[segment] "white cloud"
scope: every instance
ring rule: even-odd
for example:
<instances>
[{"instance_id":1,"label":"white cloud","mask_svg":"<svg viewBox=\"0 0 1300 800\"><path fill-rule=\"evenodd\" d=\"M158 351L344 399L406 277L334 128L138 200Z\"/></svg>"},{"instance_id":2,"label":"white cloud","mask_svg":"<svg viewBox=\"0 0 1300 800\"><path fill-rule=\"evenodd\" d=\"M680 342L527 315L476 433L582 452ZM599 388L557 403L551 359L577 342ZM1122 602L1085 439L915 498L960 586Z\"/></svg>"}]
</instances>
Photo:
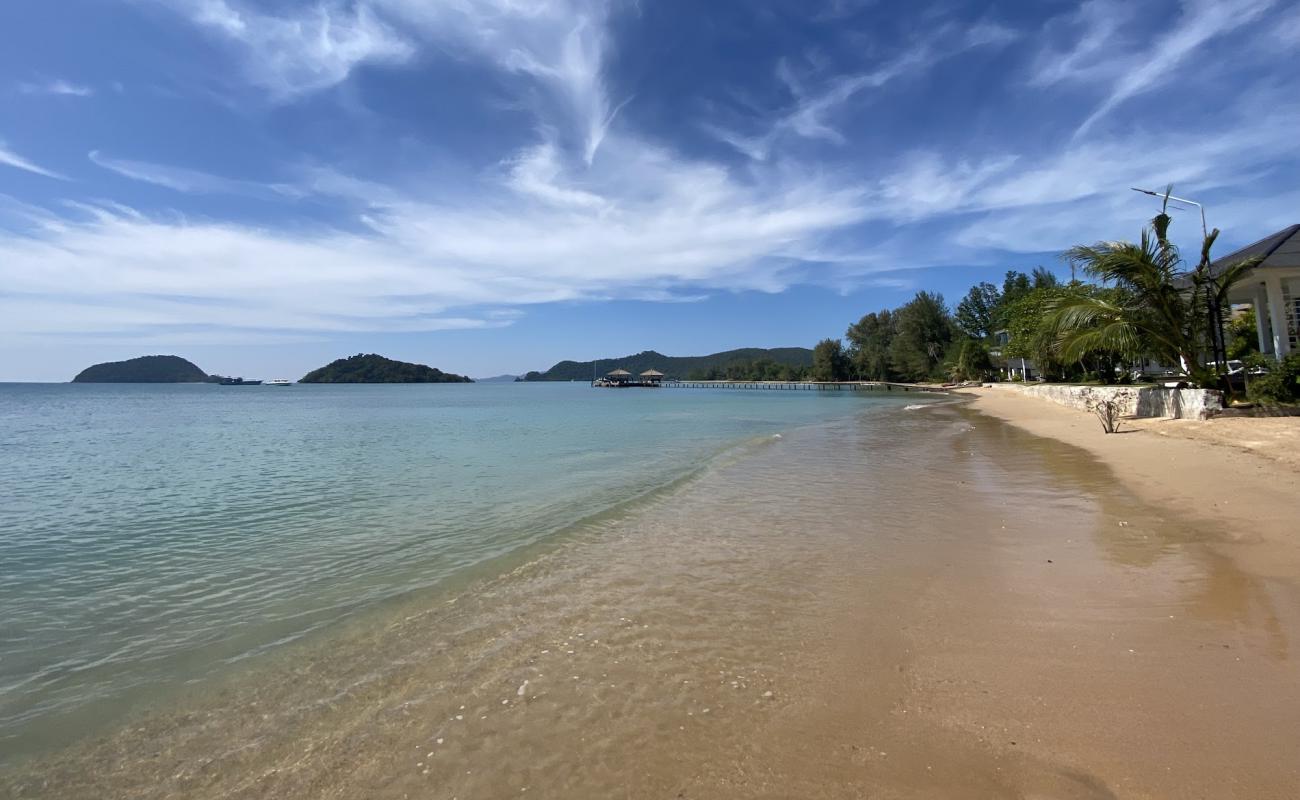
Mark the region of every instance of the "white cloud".
<instances>
[{"instance_id":1,"label":"white cloud","mask_svg":"<svg viewBox=\"0 0 1300 800\"><path fill-rule=\"evenodd\" d=\"M38 83L24 82L19 84L19 90L25 94L42 94L81 97L88 97L94 95L94 90L90 87L73 83L62 79L54 79Z\"/></svg>"},{"instance_id":2,"label":"white cloud","mask_svg":"<svg viewBox=\"0 0 1300 800\"><path fill-rule=\"evenodd\" d=\"M1271 35L1281 44L1285 46L1295 46L1300 45L1300 8L1296 8L1293 12L1285 16L1281 16L1276 22Z\"/></svg>"},{"instance_id":3,"label":"white cloud","mask_svg":"<svg viewBox=\"0 0 1300 800\"><path fill-rule=\"evenodd\" d=\"M530 303L615 298L692 301L717 288L779 291L797 281L837 286L901 285L908 280L880 272L975 261L995 251L1056 250L1104 230L1119 236L1141 223L1141 200L1127 191L1128 185L1177 183L1200 193L1230 188L1290 149L1300 110L1278 96L1238 99L1218 127L1178 133L1139 131L1120 138L1092 135L1036 152L1009 145L960 155L919 149L879 159L881 172L824 174L815 161L800 160L794 142L843 142L835 114L858 95L928 68L966 48L1004 45L1015 33L992 25L967 29L947 26L868 71L831 77L784 62L776 68L793 101L750 134L716 133L753 159L737 169L684 155L611 122L616 114L602 73L609 52L607 8L595 0L417 2L413 0L369 0L354 6L319 5L301 19L251 14L225 0L207 0L200 18L211 31L240 45L258 82L283 97L341 82L359 62L413 57L414 41L437 43L444 52L514 75L520 99L535 115L536 139L449 192L409 177L425 167L411 162L401 184L352 176L326 165L283 166L284 183L261 183L91 152L93 163L124 176L191 194L242 194L292 202L306 197L339 199L340 214L351 209L360 225L257 227L96 202L35 214L29 206L10 213L18 233L0 235L0 332L11 335L108 335L138 339L191 328L213 337L297 336L336 332L462 329L510 325ZM1083 36L1065 73L1038 72L1042 86L1101 71L1100 50ZM53 175L12 154L0 149L0 163Z\"/></svg>"},{"instance_id":4,"label":"white cloud","mask_svg":"<svg viewBox=\"0 0 1300 800\"><path fill-rule=\"evenodd\" d=\"M777 61L776 76L788 89L794 101L791 107L782 111L772 120L764 121L762 130L756 134L745 134L707 121L701 125L706 132L755 161L766 161L785 138L794 137L843 144L846 139L830 119L833 114L863 92L883 87L901 78L923 74L942 61L976 48L1003 46L1018 37L1013 30L994 23L980 23L965 29L952 25L945 25L908 43L901 51L868 70L834 76L813 91L806 88L813 76L798 76L788 60Z\"/></svg>"},{"instance_id":5,"label":"white cloud","mask_svg":"<svg viewBox=\"0 0 1300 800\"><path fill-rule=\"evenodd\" d=\"M91 151L88 155L89 160L98 166L128 178L160 186L180 192L202 194L231 194L255 196L300 196L300 192L288 186L229 179L198 170L106 156L97 151Z\"/></svg>"},{"instance_id":6,"label":"white cloud","mask_svg":"<svg viewBox=\"0 0 1300 800\"><path fill-rule=\"evenodd\" d=\"M775 170L743 179L715 165L685 160L641 140L611 135L591 167L566 161L542 146L506 164L505 178L478 200L451 205L391 192L390 203L367 211L370 234L328 229L280 231L167 215L147 215L119 207L85 205L26 224L21 234L0 237L0 281L7 289L0 329L9 332L129 332L179 325L308 332L380 330L402 331L499 326L512 322L510 310L535 303L603 297L688 297L710 287L779 289L790 283L789 271L819 239L861 219L860 192L814 175L794 175Z\"/></svg>"},{"instance_id":7,"label":"white cloud","mask_svg":"<svg viewBox=\"0 0 1300 800\"><path fill-rule=\"evenodd\" d=\"M1098 121L1127 101L1152 90L1171 78L1193 52L1212 39L1228 34L1256 21L1274 4L1274 0L1185 0L1182 13L1167 31L1150 43L1138 42L1140 46L1127 49L1128 55L1117 56L1112 29L1104 27L1115 23L1096 23L1082 43L1083 50L1072 54L1068 60L1085 63L1088 58L1107 59L1116 76L1102 102L1078 128L1076 137L1085 133ZM1115 8L1114 3L1102 3L1093 7L1103 14Z\"/></svg>"},{"instance_id":8,"label":"white cloud","mask_svg":"<svg viewBox=\"0 0 1300 800\"><path fill-rule=\"evenodd\" d=\"M1117 48L1139 47L1126 32L1133 30L1133 18L1139 9L1137 5L1119 0L1087 0L1075 11L1052 20L1047 26L1042 37L1045 43L1037 55L1030 79L1030 85L1043 87L1065 82L1094 82L1100 80L1112 80L1127 69L1129 59L1116 52ZM1070 39L1072 44L1064 48L1058 45L1059 39Z\"/></svg>"},{"instance_id":9,"label":"white cloud","mask_svg":"<svg viewBox=\"0 0 1300 800\"><path fill-rule=\"evenodd\" d=\"M267 89L275 99L289 99L303 93L329 88L345 80L354 68L363 63L402 63L414 56L414 46L384 23L365 4L348 8L337 2L321 2L297 16L278 16L264 13L224 0L184 0L183 7L198 25L240 48L251 80Z\"/></svg>"},{"instance_id":10,"label":"white cloud","mask_svg":"<svg viewBox=\"0 0 1300 800\"><path fill-rule=\"evenodd\" d=\"M23 157L11 150L7 149L4 142L0 139L0 164L58 180L68 180L65 176L51 170L46 169Z\"/></svg>"},{"instance_id":11,"label":"white cloud","mask_svg":"<svg viewBox=\"0 0 1300 800\"><path fill-rule=\"evenodd\" d=\"M575 149L591 164L619 109L631 98L612 103L601 71L610 46L607 27L611 3L606 0L548 0L544 2L520 2L516 0L462 0L453 3L418 0L371 0L375 8L414 29L426 40L457 52L483 59L502 71L527 77L543 92L542 101L533 110L551 126L572 136Z\"/></svg>"}]
</instances>

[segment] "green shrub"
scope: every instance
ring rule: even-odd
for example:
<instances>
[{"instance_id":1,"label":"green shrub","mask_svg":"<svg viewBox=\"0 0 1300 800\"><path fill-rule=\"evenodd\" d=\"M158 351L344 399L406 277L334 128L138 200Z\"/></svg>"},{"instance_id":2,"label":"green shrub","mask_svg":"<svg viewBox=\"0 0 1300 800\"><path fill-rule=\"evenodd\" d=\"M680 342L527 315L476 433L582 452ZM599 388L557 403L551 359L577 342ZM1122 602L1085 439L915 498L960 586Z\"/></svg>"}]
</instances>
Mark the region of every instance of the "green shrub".
<instances>
[{"instance_id":1,"label":"green shrub","mask_svg":"<svg viewBox=\"0 0 1300 800\"><path fill-rule=\"evenodd\" d=\"M1248 396L1251 401L1263 404L1300 403L1300 352L1295 352L1288 355L1279 363L1272 365L1269 374L1250 378Z\"/></svg>"}]
</instances>

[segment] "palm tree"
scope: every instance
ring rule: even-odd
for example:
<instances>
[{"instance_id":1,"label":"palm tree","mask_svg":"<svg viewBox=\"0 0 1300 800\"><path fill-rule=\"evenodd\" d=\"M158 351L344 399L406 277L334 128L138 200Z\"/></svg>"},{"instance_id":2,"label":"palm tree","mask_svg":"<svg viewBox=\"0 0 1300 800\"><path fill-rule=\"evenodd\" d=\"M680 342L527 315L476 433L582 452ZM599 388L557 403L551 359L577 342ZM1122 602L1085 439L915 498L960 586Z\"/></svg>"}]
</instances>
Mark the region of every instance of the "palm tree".
<instances>
[{"instance_id":1,"label":"palm tree","mask_svg":"<svg viewBox=\"0 0 1300 800\"><path fill-rule=\"evenodd\" d=\"M1109 297L1090 295L1065 298L1055 308L1048 321L1056 337L1056 346L1063 361L1078 361L1091 352L1110 351L1131 359L1147 354L1166 364L1177 365L1180 374L1203 386L1215 383L1215 375L1203 367L1201 355L1211 343L1231 286L1259 262L1259 258L1243 259L1214 276L1210 269L1210 251L1219 233L1217 228L1204 237L1200 262L1194 271L1184 272L1182 256L1166 235L1171 221L1164 208L1141 233L1140 242L1103 242L1071 248L1063 256L1090 276L1117 288Z\"/></svg>"}]
</instances>

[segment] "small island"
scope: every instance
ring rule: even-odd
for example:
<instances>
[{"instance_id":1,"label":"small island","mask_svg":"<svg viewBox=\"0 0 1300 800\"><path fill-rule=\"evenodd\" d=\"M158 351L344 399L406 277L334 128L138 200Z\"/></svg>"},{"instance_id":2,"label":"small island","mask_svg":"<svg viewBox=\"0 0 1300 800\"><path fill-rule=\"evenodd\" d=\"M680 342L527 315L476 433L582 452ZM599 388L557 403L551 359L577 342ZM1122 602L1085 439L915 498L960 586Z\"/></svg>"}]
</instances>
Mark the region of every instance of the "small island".
<instances>
[{"instance_id":1,"label":"small island","mask_svg":"<svg viewBox=\"0 0 1300 800\"><path fill-rule=\"evenodd\" d=\"M149 355L121 361L96 364L83 370L74 377L72 382L83 383L183 383L208 382L213 380L192 362L175 355Z\"/></svg>"},{"instance_id":2,"label":"small island","mask_svg":"<svg viewBox=\"0 0 1300 800\"><path fill-rule=\"evenodd\" d=\"M298 383L473 383L470 378L445 372L425 365L392 360L376 354L359 354L350 357L338 359L325 366L310 372L300 379Z\"/></svg>"}]
</instances>

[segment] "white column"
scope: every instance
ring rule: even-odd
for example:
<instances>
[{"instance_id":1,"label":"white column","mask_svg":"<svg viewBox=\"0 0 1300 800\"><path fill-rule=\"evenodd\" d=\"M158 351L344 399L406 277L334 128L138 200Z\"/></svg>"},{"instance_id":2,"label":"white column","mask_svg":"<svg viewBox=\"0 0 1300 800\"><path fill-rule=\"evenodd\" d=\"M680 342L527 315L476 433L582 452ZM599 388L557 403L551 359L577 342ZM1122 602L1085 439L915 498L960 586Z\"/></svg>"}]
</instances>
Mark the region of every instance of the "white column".
<instances>
[{"instance_id":1,"label":"white column","mask_svg":"<svg viewBox=\"0 0 1300 800\"><path fill-rule=\"evenodd\" d=\"M1253 306L1256 323L1259 353L1270 353L1272 349L1272 341L1269 334L1268 319L1269 311L1266 292L1264 284L1260 283L1255 287L1253 297Z\"/></svg>"},{"instance_id":2,"label":"white column","mask_svg":"<svg viewBox=\"0 0 1300 800\"><path fill-rule=\"evenodd\" d=\"M1289 352L1288 332L1284 310L1281 281L1280 277L1274 275L1266 277L1265 281L1267 292L1268 307L1274 347L1274 355L1279 361Z\"/></svg>"}]
</instances>

